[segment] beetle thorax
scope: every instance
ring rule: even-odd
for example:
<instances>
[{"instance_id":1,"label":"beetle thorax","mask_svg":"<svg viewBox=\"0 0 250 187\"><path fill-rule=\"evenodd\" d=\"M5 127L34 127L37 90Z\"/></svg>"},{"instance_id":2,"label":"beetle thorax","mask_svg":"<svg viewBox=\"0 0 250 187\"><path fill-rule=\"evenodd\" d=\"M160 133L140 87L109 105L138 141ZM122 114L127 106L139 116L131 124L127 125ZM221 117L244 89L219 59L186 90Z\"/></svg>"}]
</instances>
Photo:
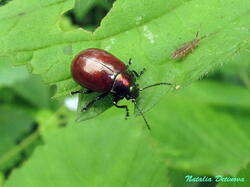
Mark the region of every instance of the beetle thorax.
<instances>
[{"instance_id":1,"label":"beetle thorax","mask_svg":"<svg viewBox=\"0 0 250 187\"><path fill-rule=\"evenodd\" d=\"M134 94L135 89L134 82L133 82L131 77L125 72L122 72L117 75L114 81L113 87L112 88L111 93L113 93L117 99L121 99L125 98L128 99L132 99L135 97L133 96L132 95L132 90Z\"/></svg>"}]
</instances>

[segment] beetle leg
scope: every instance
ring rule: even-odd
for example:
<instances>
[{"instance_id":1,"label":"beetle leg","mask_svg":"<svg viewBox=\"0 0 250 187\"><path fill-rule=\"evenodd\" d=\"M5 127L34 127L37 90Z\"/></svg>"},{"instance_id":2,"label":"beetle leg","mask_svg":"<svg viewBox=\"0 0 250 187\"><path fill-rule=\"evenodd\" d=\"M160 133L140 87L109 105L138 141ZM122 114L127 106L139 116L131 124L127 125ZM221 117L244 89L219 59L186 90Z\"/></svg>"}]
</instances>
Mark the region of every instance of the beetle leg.
<instances>
[{"instance_id":1,"label":"beetle leg","mask_svg":"<svg viewBox=\"0 0 250 187\"><path fill-rule=\"evenodd\" d=\"M92 90L80 90L76 91L73 91L72 90L71 95L80 94L89 94L93 92Z\"/></svg>"},{"instance_id":2,"label":"beetle leg","mask_svg":"<svg viewBox=\"0 0 250 187\"><path fill-rule=\"evenodd\" d=\"M129 58L128 65L130 66L132 63L132 58Z\"/></svg>"},{"instance_id":3,"label":"beetle leg","mask_svg":"<svg viewBox=\"0 0 250 187\"><path fill-rule=\"evenodd\" d=\"M143 75L145 73L146 69L144 68L143 67L142 71L139 72L139 76Z\"/></svg>"},{"instance_id":4,"label":"beetle leg","mask_svg":"<svg viewBox=\"0 0 250 187\"><path fill-rule=\"evenodd\" d=\"M129 58L128 65L126 65L127 69L131 66L132 62L132 58Z\"/></svg>"},{"instance_id":5,"label":"beetle leg","mask_svg":"<svg viewBox=\"0 0 250 187\"><path fill-rule=\"evenodd\" d=\"M117 102L115 101L113 101L114 106L118 108L124 108L126 110L126 114L125 118L126 120L129 116L129 110L127 106L128 105L117 105Z\"/></svg>"},{"instance_id":6,"label":"beetle leg","mask_svg":"<svg viewBox=\"0 0 250 187\"><path fill-rule=\"evenodd\" d=\"M136 78L139 78L139 73L138 73L134 70L132 70L132 72Z\"/></svg>"},{"instance_id":7,"label":"beetle leg","mask_svg":"<svg viewBox=\"0 0 250 187\"><path fill-rule=\"evenodd\" d=\"M139 73L134 70L132 70L132 71L136 78L138 78L145 73L146 69L144 67L143 70L139 72Z\"/></svg>"},{"instance_id":8,"label":"beetle leg","mask_svg":"<svg viewBox=\"0 0 250 187\"><path fill-rule=\"evenodd\" d=\"M134 74L136 78L138 78L144 73L146 69L144 67L143 70L139 72L139 73L134 70L131 70L133 74ZM127 67L128 69L129 67L132 63L132 58L129 58L128 64Z\"/></svg>"},{"instance_id":9,"label":"beetle leg","mask_svg":"<svg viewBox=\"0 0 250 187\"><path fill-rule=\"evenodd\" d=\"M108 92L104 93L95 97L95 98L85 105L81 110L83 112L84 112L89 108L95 103L99 100L103 98L108 95Z\"/></svg>"}]
</instances>

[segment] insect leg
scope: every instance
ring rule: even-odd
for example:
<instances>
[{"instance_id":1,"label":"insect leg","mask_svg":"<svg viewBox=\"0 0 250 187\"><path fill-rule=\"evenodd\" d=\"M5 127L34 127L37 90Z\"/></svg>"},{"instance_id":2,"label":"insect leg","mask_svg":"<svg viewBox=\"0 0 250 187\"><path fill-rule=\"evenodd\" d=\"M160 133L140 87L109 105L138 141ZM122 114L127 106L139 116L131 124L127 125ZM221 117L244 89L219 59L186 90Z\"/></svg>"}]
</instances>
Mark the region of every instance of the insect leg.
<instances>
[{"instance_id":1,"label":"insect leg","mask_svg":"<svg viewBox=\"0 0 250 187\"><path fill-rule=\"evenodd\" d=\"M83 112L87 110L89 108L95 103L99 100L103 98L108 95L108 91L107 93L104 93L95 97L95 98L85 105L81 110Z\"/></svg>"},{"instance_id":2,"label":"insect leg","mask_svg":"<svg viewBox=\"0 0 250 187\"><path fill-rule=\"evenodd\" d=\"M138 73L137 71L133 70L130 71L134 74L134 75L137 79L138 78L143 74L144 74L144 73L146 70L144 67L143 70ZM128 69L129 67L132 63L132 58L129 58L128 64L127 67Z\"/></svg>"},{"instance_id":3,"label":"insect leg","mask_svg":"<svg viewBox=\"0 0 250 187\"><path fill-rule=\"evenodd\" d=\"M126 120L129 116L129 110L127 106L128 105L117 105L117 102L115 101L113 101L114 106L118 108L124 108L126 110L126 114L125 118Z\"/></svg>"},{"instance_id":4,"label":"insect leg","mask_svg":"<svg viewBox=\"0 0 250 187\"><path fill-rule=\"evenodd\" d=\"M71 95L80 94L89 94L93 92L92 90L76 90L78 91L73 91L72 90Z\"/></svg>"},{"instance_id":5,"label":"insect leg","mask_svg":"<svg viewBox=\"0 0 250 187\"><path fill-rule=\"evenodd\" d=\"M146 69L144 67L143 70L139 72L139 73L134 70L132 70L132 71L136 78L138 78L145 73Z\"/></svg>"},{"instance_id":6,"label":"insect leg","mask_svg":"<svg viewBox=\"0 0 250 187\"><path fill-rule=\"evenodd\" d=\"M132 63L132 58L129 58L128 65L129 67Z\"/></svg>"}]
</instances>

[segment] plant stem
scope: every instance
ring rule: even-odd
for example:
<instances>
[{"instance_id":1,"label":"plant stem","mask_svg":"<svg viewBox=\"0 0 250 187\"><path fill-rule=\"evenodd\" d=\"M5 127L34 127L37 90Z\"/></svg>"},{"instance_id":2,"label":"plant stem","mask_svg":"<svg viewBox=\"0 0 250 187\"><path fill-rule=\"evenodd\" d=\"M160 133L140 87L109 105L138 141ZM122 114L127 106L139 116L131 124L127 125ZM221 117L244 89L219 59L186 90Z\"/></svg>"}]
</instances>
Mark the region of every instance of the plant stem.
<instances>
[{"instance_id":1,"label":"plant stem","mask_svg":"<svg viewBox=\"0 0 250 187\"><path fill-rule=\"evenodd\" d=\"M39 131L36 131L25 139L19 144L13 148L1 157L0 158L0 165L9 160L18 154L32 143L39 137Z\"/></svg>"}]
</instances>

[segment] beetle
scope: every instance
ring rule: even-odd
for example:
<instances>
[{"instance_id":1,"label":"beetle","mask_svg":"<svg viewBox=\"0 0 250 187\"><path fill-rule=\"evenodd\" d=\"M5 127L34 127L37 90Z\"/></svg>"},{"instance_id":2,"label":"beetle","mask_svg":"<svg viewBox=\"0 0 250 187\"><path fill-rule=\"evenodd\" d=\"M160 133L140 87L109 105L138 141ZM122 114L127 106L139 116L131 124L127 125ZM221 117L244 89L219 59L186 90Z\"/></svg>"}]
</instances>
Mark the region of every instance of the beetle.
<instances>
[{"instance_id":1,"label":"beetle","mask_svg":"<svg viewBox=\"0 0 250 187\"><path fill-rule=\"evenodd\" d=\"M104 50L95 48L90 48L80 52L73 60L71 66L71 73L74 80L80 85L87 90L79 90L71 92L72 95L77 94L89 94L95 92L101 93L83 107L81 111L85 111L98 101L110 94L113 96L113 105L118 108L126 109L126 119L129 115L129 111L127 105L118 105L118 101L124 99L131 100L142 116L148 128L150 131L150 127L146 119L141 110L138 106L135 99L139 97L139 92L152 87L160 85L173 85L170 83L158 83L144 87L145 88L140 88L136 81L145 71L145 69L138 73L138 72L128 69L131 64L131 57L127 66L120 60L108 52Z\"/></svg>"}]
</instances>

